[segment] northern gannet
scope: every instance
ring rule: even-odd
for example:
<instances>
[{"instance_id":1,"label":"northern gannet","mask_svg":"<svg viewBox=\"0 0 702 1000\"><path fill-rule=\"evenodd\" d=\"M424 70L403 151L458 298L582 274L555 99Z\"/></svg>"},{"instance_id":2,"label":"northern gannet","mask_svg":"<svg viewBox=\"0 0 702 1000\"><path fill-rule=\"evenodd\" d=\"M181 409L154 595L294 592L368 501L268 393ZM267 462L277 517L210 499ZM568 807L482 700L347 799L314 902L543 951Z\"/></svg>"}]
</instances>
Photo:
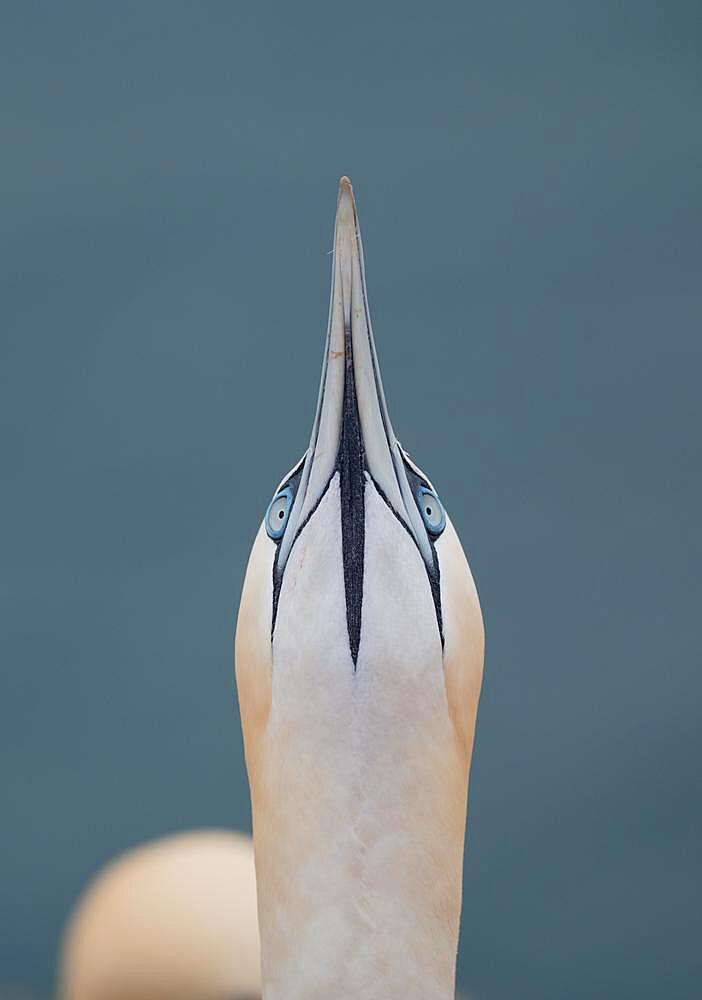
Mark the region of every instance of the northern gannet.
<instances>
[{"instance_id":1,"label":"northern gannet","mask_svg":"<svg viewBox=\"0 0 702 1000\"><path fill-rule=\"evenodd\" d=\"M308 451L277 487L252 547L241 599L235 643L236 674L252 803L264 1000L388 999L453 1000L468 779L483 665L483 622L476 589L457 534L432 483L398 443L388 415L369 316L361 238L351 183L342 177L337 202L329 318L317 407ZM427 361L427 378L441 378L441 366Z\"/></svg>"},{"instance_id":2,"label":"northern gannet","mask_svg":"<svg viewBox=\"0 0 702 1000\"><path fill-rule=\"evenodd\" d=\"M222 831L198 831L164 837L123 854L99 873L79 900L65 930L61 948L58 993L61 1000L255 1000L260 997L260 957L256 910L256 892L252 845L248 836Z\"/></svg>"}]
</instances>

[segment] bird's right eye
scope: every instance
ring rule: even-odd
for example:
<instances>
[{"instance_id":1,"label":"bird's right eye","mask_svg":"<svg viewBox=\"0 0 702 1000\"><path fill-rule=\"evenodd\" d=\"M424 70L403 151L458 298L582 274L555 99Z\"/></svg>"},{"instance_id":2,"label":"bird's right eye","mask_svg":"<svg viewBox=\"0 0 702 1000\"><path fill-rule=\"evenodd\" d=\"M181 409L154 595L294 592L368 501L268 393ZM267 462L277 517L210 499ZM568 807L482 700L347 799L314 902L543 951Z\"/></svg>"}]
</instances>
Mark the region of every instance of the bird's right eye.
<instances>
[{"instance_id":1,"label":"bird's right eye","mask_svg":"<svg viewBox=\"0 0 702 1000\"><path fill-rule=\"evenodd\" d=\"M426 527L430 535L436 537L442 533L445 527L446 521L446 516L442 505L435 491L426 486L420 486L417 491L417 500L418 506Z\"/></svg>"},{"instance_id":2,"label":"bird's right eye","mask_svg":"<svg viewBox=\"0 0 702 1000\"><path fill-rule=\"evenodd\" d=\"M293 492L290 487L286 487L278 492L271 502L268 508L264 519L267 533L272 540L277 541L283 536L292 505L293 501Z\"/></svg>"}]
</instances>

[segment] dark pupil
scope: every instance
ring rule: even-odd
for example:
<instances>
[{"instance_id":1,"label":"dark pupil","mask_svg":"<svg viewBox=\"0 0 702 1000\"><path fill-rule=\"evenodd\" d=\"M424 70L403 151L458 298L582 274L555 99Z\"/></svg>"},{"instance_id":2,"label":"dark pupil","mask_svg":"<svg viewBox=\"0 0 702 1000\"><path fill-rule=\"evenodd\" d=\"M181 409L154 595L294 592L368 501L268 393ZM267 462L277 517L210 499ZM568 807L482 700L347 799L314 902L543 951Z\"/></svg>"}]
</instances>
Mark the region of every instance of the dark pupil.
<instances>
[{"instance_id":1,"label":"dark pupil","mask_svg":"<svg viewBox=\"0 0 702 1000\"><path fill-rule=\"evenodd\" d=\"M279 515L279 519L283 519L284 517L284 513L285 513L284 509L281 509L279 512L278 517Z\"/></svg>"},{"instance_id":2,"label":"dark pupil","mask_svg":"<svg viewBox=\"0 0 702 1000\"><path fill-rule=\"evenodd\" d=\"M430 516L431 516L432 512L431 508L427 506L426 511L427 515Z\"/></svg>"}]
</instances>

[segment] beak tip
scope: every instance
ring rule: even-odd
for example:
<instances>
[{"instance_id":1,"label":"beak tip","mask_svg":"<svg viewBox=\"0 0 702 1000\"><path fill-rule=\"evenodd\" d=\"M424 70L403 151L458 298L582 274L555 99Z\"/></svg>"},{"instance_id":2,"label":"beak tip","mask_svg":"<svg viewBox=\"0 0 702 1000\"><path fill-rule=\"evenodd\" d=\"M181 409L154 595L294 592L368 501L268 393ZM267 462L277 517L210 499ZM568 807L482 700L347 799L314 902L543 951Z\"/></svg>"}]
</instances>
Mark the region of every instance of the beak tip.
<instances>
[{"instance_id":1,"label":"beak tip","mask_svg":"<svg viewBox=\"0 0 702 1000\"><path fill-rule=\"evenodd\" d=\"M337 205L341 205L343 203L350 204L355 214L356 208L355 199L351 183L348 177L344 175L340 179L338 189Z\"/></svg>"},{"instance_id":2,"label":"beak tip","mask_svg":"<svg viewBox=\"0 0 702 1000\"><path fill-rule=\"evenodd\" d=\"M339 182L337 202L336 227L336 248L340 247L340 241L344 241L348 235L356 231L356 205L351 182L347 176L342 176Z\"/></svg>"}]
</instances>

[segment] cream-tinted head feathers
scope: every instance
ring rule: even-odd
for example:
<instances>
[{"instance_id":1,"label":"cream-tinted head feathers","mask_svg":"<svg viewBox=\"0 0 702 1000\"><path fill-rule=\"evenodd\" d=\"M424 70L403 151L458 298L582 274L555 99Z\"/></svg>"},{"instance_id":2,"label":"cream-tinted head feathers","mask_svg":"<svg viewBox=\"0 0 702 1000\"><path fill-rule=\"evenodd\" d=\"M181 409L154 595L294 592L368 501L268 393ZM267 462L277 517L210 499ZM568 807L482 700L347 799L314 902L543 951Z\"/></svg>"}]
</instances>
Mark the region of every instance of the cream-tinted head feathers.
<instances>
[{"instance_id":1,"label":"cream-tinted head feathers","mask_svg":"<svg viewBox=\"0 0 702 1000\"><path fill-rule=\"evenodd\" d=\"M255 1000L260 994L260 953L256 912L255 876L251 840L244 835L220 831L203 831L167 837L124 854L99 873L79 901L63 936L59 990L60 1000Z\"/></svg>"}]
</instances>

